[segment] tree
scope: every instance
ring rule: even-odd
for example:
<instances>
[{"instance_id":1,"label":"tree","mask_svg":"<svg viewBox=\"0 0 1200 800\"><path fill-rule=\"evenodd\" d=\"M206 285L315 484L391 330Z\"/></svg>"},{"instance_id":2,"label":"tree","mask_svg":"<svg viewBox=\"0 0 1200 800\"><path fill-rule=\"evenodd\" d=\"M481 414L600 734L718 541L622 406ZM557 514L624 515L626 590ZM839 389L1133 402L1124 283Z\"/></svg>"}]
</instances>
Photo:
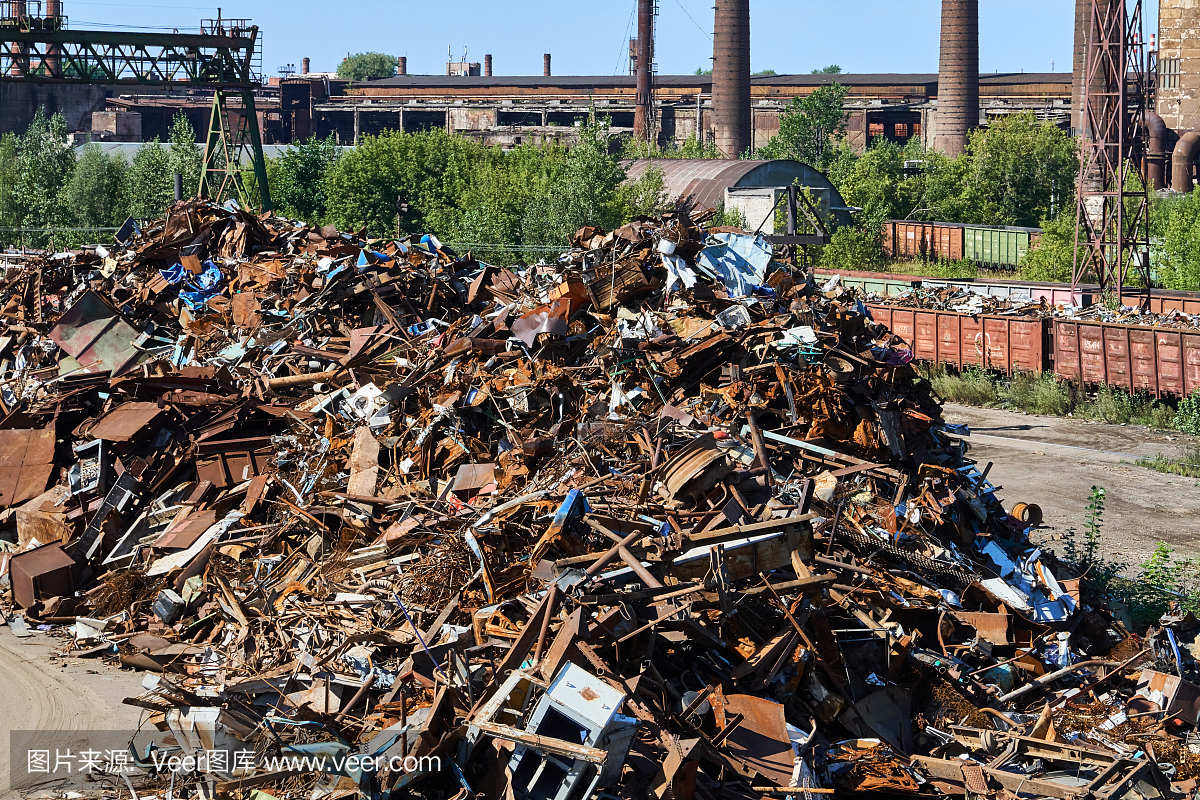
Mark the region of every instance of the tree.
<instances>
[{"instance_id":1,"label":"tree","mask_svg":"<svg viewBox=\"0 0 1200 800\"><path fill-rule=\"evenodd\" d=\"M134 157L126 175L126 203L129 215L139 219L151 219L160 217L173 201L173 182L169 151L156 138L141 147Z\"/></svg>"},{"instance_id":2,"label":"tree","mask_svg":"<svg viewBox=\"0 0 1200 800\"><path fill-rule=\"evenodd\" d=\"M1061 209L1074 204L1074 190L1079 163L1076 140L1052 123L1038 121L1032 112L1022 112L993 121L987 128L971 131L966 156L969 166L966 172L966 205L974 210L975 222L994 225L1036 226L1041 220L1056 216Z\"/></svg>"},{"instance_id":3,"label":"tree","mask_svg":"<svg viewBox=\"0 0 1200 800\"><path fill-rule=\"evenodd\" d=\"M698 67L694 73L697 76L711 76L713 71L712 68L708 68Z\"/></svg>"},{"instance_id":4,"label":"tree","mask_svg":"<svg viewBox=\"0 0 1200 800\"><path fill-rule=\"evenodd\" d=\"M640 216L648 216L665 207L670 201L665 189L665 175L662 169L650 165L637 180L622 183L617 192L622 208L622 218L628 220Z\"/></svg>"},{"instance_id":5,"label":"tree","mask_svg":"<svg viewBox=\"0 0 1200 800\"><path fill-rule=\"evenodd\" d=\"M126 215L124 180L128 168L121 156L109 156L96 143L90 143L82 149L71 175L63 190L63 204L70 216L70 221L75 225L86 227L103 227L120 225Z\"/></svg>"},{"instance_id":6,"label":"tree","mask_svg":"<svg viewBox=\"0 0 1200 800\"><path fill-rule=\"evenodd\" d=\"M1038 244L1027 251L1020 265L1022 275L1025 279L1038 281L1069 282L1072 276L1074 258L1075 210L1073 206L1064 209L1055 218L1042 221L1042 237Z\"/></svg>"},{"instance_id":7,"label":"tree","mask_svg":"<svg viewBox=\"0 0 1200 800\"><path fill-rule=\"evenodd\" d=\"M845 129L843 104L848 91L847 87L835 83L818 88L804 98L793 98L788 107L781 115L779 131L758 153L760 158L775 159L791 159L820 168L826 165L832 139L842 134Z\"/></svg>"},{"instance_id":8,"label":"tree","mask_svg":"<svg viewBox=\"0 0 1200 800\"><path fill-rule=\"evenodd\" d=\"M61 191L74 166L74 153L69 143L66 123L60 112L48 117L43 109L38 108L28 128L17 144L15 163L17 172L13 195L21 226L31 228L48 228L58 224L65 218L61 202ZM35 234L21 239L35 245L41 245L48 241L46 234Z\"/></svg>"},{"instance_id":9,"label":"tree","mask_svg":"<svg viewBox=\"0 0 1200 800\"><path fill-rule=\"evenodd\" d=\"M18 146L18 137L10 133L0 134L0 245L15 241L16 236L2 229L17 227L21 224L15 197L16 184L19 176L16 163Z\"/></svg>"},{"instance_id":10,"label":"tree","mask_svg":"<svg viewBox=\"0 0 1200 800\"><path fill-rule=\"evenodd\" d=\"M839 74L843 73L843 68L837 64L830 64L824 67L813 69L811 74Z\"/></svg>"},{"instance_id":11,"label":"tree","mask_svg":"<svg viewBox=\"0 0 1200 800\"><path fill-rule=\"evenodd\" d=\"M398 63L397 57L378 52L365 52L347 56L339 65L337 69L337 74L339 78L352 81L360 81L393 77Z\"/></svg>"},{"instance_id":12,"label":"tree","mask_svg":"<svg viewBox=\"0 0 1200 800\"><path fill-rule=\"evenodd\" d=\"M619 162L608 150L609 127L607 123L594 121L580 129L579 141L569 150L563 170L549 184L546 194L530 205L522 221L522 238L526 244L562 246L574 232L585 225L592 225L611 230L620 223L621 210L616 191L626 175Z\"/></svg>"},{"instance_id":13,"label":"tree","mask_svg":"<svg viewBox=\"0 0 1200 800\"><path fill-rule=\"evenodd\" d=\"M765 69L752 73L752 76L759 77L767 77L779 75L776 71L772 69Z\"/></svg>"},{"instance_id":14,"label":"tree","mask_svg":"<svg viewBox=\"0 0 1200 800\"><path fill-rule=\"evenodd\" d=\"M278 208L285 214L308 221L318 221L323 219L326 213L326 181L330 169L337 160L339 153L334 134L324 139L311 138L307 141L289 146L274 162L270 178L272 196Z\"/></svg>"},{"instance_id":15,"label":"tree","mask_svg":"<svg viewBox=\"0 0 1200 800\"><path fill-rule=\"evenodd\" d=\"M1161 244L1154 253L1159 280L1167 288L1181 290L1200 290L1200 186L1189 194L1157 201L1152 212L1152 238Z\"/></svg>"},{"instance_id":16,"label":"tree","mask_svg":"<svg viewBox=\"0 0 1200 800\"><path fill-rule=\"evenodd\" d=\"M182 176L184 197L189 197L198 192L203 156L196 140L196 132L184 111L177 111L173 118L169 133L170 142L169 151L170 170L173 175L177 173Z\"/></svg>"}]
</instances>

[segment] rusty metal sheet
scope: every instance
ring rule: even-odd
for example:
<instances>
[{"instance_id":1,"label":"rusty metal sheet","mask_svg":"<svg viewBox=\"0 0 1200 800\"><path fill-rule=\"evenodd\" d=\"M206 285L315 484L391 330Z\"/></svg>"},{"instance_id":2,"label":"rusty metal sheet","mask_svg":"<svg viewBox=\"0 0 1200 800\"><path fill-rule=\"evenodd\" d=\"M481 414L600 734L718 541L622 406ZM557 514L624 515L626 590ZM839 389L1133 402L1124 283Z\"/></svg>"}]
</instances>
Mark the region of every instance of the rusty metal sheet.
<instances>
[{"instance_id":1,"label":"rusty metal sheet","mask_svg":"<svg viewBox=\"0 0 1200 800\"><path fill-rule=\"evenodd\" d=\"M874 303L867 305L872 317L908 343L916 358L963 367L972 365L1011 373L1016 370L1041 372L1049 367L1047 343L1050 321L1046 319L995 315L971 315L948 311L900 308Z\"/></svg>"},{"instance_id":2,"label":"rusty metal sheet","mask_svg":"<svg viewBox=\"0 0 1200 800\"><path fill-rule=\"evenodd\" d=\"M86 373L108 371L114 376L122 374L141 359L142 353L131 346L139 332L97 293L90 291L83 294L62 316L48 334ZM64 367L74 369L73 365L66 363Z\"/></svg>"},{"instance_id":3,"label":"rusty metal sheet","mask_svg":"<svg viewBox=\"0 0 1200 800\"><path fill-rule=\"evenodd\" d=\"M743 694L725 695L725 715L727 720L741 714L742 720L724 741L724 749L730 759L742 769L756 774L780 786L790 786L794 763L793 754L782 705L766 698Z\"/></svg>"},{"instance_id":4,"label":"rusty metal sheet","mask_svg":"<svg viewBox=\"0 0 1200 800\"><path fill-rule=\"evenodd\" d=\"M1054 371L1060 377L1081 383L1114 385L1132 391L1142 391L1159 396L1167 395L1186 396L1200 387L1200 333L1180 329L1061 319L1054 321Z\"/></svg>"},{"instance_id":5,"label":"rusty metal sheet","mask_svg":"<svg viewBox=\"0 0 1200 800\"><path fill-rule=\"evenodd\" d=\"M216 522L217 515L215 510L205 510L196 513L186 514L176 518L160 536L153 542L153 547L160 549L175 550L187 549L210 527Z\"/></svg>"},{"instance_id":6,"label":"rusty metal sheet","mask_svg":"<svg viewBox=\"0 0 1200 800\"><path fill-rule=\"evenodd\" d=\"M54 470L55 430L52 426L44 429L14 429L0 430L0 507L6 507L35 498L46 489Z\"/></svg>"},{"instance_id":7,"label":"rusty metal sheet","mask_svg":"<svg viewBox=\"0 0 1200 800\"><path fill-rule=\"evenodd\" d=\"M73 591L73 572L76 562L56 543L52 543L12 556L9 567L13 596L16 605L26 609L38 600L54 596L70 596Z\"/></svg>"},{"instance_id":8,"label":"rusty metal sheet","mask_svg":"<svg viewBox=\"0 0 1200 800\"><path fill-rule=\"evenodd\" d=\"M153 422L162 412L157 403L133 401L125 403L113 409L98 420L88 433L92 438L118 442L127 442Z\"/></svg>"}]
</instances>

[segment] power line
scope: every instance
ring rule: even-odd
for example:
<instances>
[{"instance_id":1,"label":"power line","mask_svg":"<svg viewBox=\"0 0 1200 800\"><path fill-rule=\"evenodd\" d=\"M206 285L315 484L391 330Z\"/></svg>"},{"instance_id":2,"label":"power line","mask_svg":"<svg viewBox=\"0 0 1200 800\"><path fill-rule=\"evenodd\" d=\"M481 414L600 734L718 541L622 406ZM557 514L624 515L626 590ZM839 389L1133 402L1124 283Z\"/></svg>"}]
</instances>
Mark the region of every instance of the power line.
<instances>
[{"instance_id":1,"label":"power line","mask_svg":"<svg viewBox=\"0 0 1200 800\"><path fill-rule=\"evenodd\" d=\"M627 22L624 35L618 49L617 59L614 65L613 76L619 74L622 51L628 58L628 45L632 28L633 19L635 14L637 0L633 0L633 2Z\"/></svg>"},{"instance_id":2,"label":"power line","mask_svg":"<svg viewBox=\"0 0 1200 800\"><path fill-rule=\"evenodd\" d=\"M702 27L690 13L680 0L675 0L676 3L692 23L696 26L698 30L710 39L713 39L713 34L709 31Z\"/></svg>"}]
</instances>

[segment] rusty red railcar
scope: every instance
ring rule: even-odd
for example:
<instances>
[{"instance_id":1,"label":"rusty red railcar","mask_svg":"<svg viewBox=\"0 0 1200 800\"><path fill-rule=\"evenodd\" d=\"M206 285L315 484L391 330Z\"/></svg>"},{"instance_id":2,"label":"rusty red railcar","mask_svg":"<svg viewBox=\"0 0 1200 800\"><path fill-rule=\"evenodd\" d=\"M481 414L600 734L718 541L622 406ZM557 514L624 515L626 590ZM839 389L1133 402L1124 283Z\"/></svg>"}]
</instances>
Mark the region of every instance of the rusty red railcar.
<instances>
[{"instance_id":1,"label":"rusty red railcar","mask_svg":"<svg viewBox=\"0 0 1200 800\"><path fill-rule=\"evenodd\" d=\"M1048 369L1050 353L1050 319L996 315L971 315L948 311L906 308L877 304L868 304L872 317L889 328L909 344L917 358L963 367L974 366L1011 373L1016 370L1041 371Z\"/></svg>"},{"instance_id":2,"label":"rusty red railcar","mask_svg":"<svg viewBox=\"0 0 1200 800\"><path fill-rule=\"evenodd\" d=\"M1053 326L1054 351L1053 355L1054 371L1060 377L1083 384L1107 384L1133 392L1144 392L1158 396L1186 396L1200 388L1200 330L1144 326L1066 319L1057 319Z\"/></svg>"}]
</instances>

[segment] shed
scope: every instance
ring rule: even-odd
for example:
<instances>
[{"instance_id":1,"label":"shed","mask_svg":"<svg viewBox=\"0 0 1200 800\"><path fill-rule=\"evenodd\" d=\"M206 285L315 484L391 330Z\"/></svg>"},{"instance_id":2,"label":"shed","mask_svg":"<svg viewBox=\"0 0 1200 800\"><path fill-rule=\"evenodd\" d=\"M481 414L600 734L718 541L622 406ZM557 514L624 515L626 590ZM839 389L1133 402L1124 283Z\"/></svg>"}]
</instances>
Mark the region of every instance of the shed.
<instances>
[{"instance_id":1,"label":"shed","mask_svg":"<svg viewBox=\"0 0 1200 800\"><path fill-rule=\"evenodd\" d=\"M679 199L696 208L732 207L742 212L750 228L755 228L766 217L777 196L793 183L811 190L816 197L823 218L834 227L851 223L850 212L839 192L823 173L802 162L790 160L646 159L640 159L627 163L628 181L636 181L652 166L663 172L666 193L673 200ZM763 232L773 232L772 220L767 219Z\"/></svg>"}]
</instances>

